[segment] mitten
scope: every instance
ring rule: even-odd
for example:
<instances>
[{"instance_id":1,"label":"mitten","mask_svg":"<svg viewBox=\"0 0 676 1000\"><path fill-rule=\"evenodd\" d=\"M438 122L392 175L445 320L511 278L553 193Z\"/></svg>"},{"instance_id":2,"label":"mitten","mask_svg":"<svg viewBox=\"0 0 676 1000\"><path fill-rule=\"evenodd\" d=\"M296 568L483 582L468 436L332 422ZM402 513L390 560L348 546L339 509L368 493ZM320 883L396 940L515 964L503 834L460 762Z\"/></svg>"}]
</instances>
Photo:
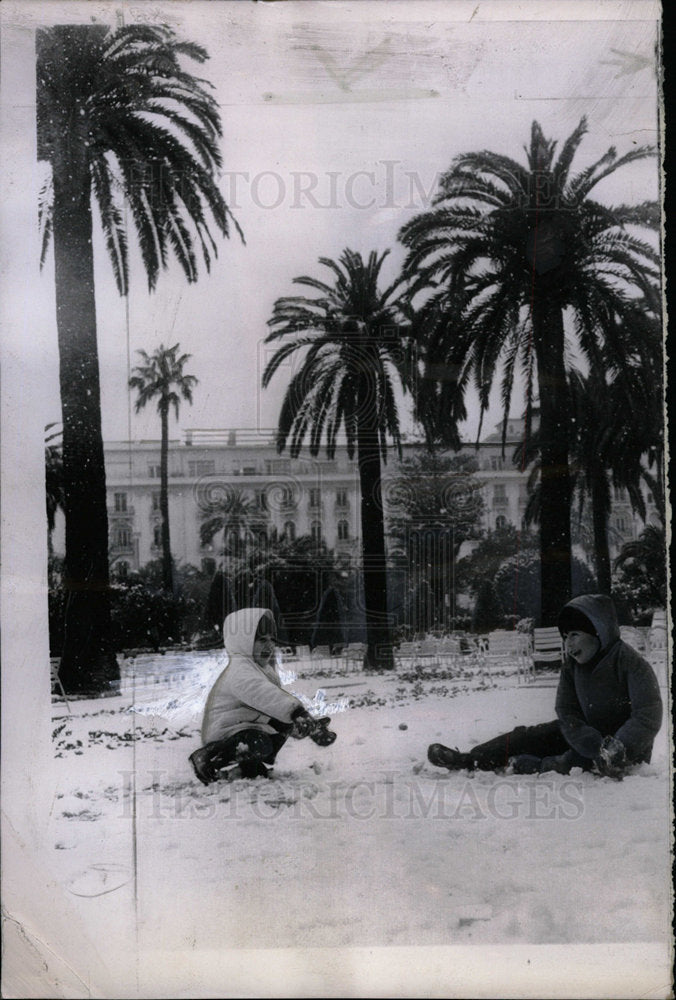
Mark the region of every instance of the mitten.
<instances>
[{"instance_id":1,"label":"mitten","mask_svg":"<svg viewBox=\"0 0 676 1000\"><path fill-rule=\"evenodd\" d=\"M627 768L628 764L624 744L619 740L612 736L605 736L601 744L599 754L594 763L601 775L610 777L621 780Z\"/></svg>"},{"instance_id":2,"label":"mitten","mask_svg":"<svg viewBox=\"0 0 676 1000\"><path fill-rule=\"evenodd\" d=\"M330 717L323 717L318 719L313 720L314 724L314 730L309 734L314 743L321 747L325 747L330 745L338 738L336 733L328 729L328 724L331 722Z\"/></svg>"},{"instance_id":3,"label":"mitten","mask_svg":"<svg viewBox=\"0 0 676 1000\"><path fill-rule=\"evenodd\" d=\"M310 736L313 732L316 724L314 719L307 713L303 712L299 712L293 719L293 727L290 734L293 738L300 739Z\"/></svg>"}]
</instances>

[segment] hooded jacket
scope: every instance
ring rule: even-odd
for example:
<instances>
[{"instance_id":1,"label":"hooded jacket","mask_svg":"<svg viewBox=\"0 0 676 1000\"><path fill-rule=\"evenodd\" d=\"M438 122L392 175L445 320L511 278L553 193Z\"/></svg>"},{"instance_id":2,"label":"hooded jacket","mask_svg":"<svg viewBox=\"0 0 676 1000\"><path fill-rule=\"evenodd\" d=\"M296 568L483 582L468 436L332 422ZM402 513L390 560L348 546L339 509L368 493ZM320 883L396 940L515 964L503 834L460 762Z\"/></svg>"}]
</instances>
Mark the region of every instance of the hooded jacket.
<instances>
[{"instance_id":1,"label":"hooded jacket","mask_svg":"<svg viewBox=\"0 0 676 1000\"><path fill-rule=\"evenodd\" d=\"M224 739L244 729L254 728L269 734L279 732L279 728L271 724L271 719L289 725L297 715L305 714L305 710L299 700L283 689L274 665L260 666L253 659L253 647L257 628L262 618L268 616L275 621L270 610L259 608L244 608L227 616L223 626L224 643L228 656L228 663L215 682L207 698L202 725L202 739L204 743Z\"/></svg>"},{"instance_id":2,"label":"hooded jacket","mask_svg":"<svg viewBox=\"0 0 676 1000\"><path fill-rule=\"evenodd\" d=\"M624 744L628 759L633 762L650 761L654 739L662 723L662 701L657 680L650 664L630 646L621 640L615 609L611 599L605 595L583 595L573 599L565 606L582 612L594 627L601 644L600 651L589 664L578 664L570 657L566 657L561 673L556 698L556 710L562 733L571 747L585 758L594 759L598 756L603 736L613 735Z\"/></svg>"}]
</instances>

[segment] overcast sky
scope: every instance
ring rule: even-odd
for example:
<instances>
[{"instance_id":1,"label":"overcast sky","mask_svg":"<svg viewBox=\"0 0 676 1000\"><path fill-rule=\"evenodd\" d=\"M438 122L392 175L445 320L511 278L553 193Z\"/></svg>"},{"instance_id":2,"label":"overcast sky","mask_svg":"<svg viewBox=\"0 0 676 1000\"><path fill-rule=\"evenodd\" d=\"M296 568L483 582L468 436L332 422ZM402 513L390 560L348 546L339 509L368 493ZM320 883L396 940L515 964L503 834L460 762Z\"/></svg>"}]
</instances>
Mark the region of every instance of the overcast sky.
<instances>
[{"instance_id":1,"label":"overcast sky","mask_svg":"<svg viewBox=\"0 0 676 1000\"><path fill-rule=\"evenodd\" d=\"M292 279L302 273L323 277L319 256L337 257L345 246L360 251L393 249L384 276L393 277L403 257L396 235L402 225L429 202L436 180L458 152L490 149L522 160L534 118L551 138L565 139L585 114L590 124L574 165L581 170L615 144L620 154L657 139L657 94L654 60L657 5L647 2L618 4L560 3L519 5L520 16L546 19L504 20L516 6L509 3L468 4L463 2L239 3L92 4L96 18L114 23L120 9L127 24L143 19L170 22L180 36L203 43L211 59L196 71L211 81L222 110L225 172L221 186L246 237L246 246L235 235L221 243L213 272L190 287L176 266L162 276L151 297L138 258L133 255L128 338L125 305L117 294L103 248L98 244L96 280L104 439L158 437L159 425L155 412L129 416L128 353L134 365L136 349L178 343L193 356L186 370L199 378L192 409L184 404L172 437L183 428L274 427L287 378L280 373L267 391L260 390L260 372L270 349L262 344L275 298L293 292ZM641 201L658 195L657 160L630 166L597 187L596 196L607 203ZM60 419L53 299L53 265L50 258L40 280L46 365L53 369L53 420ZM477 429L477 402L471 398L467 437ZM489 415L487 430L501 415L497 405ZM573 20L546 20L562 11ZM522 400L517 395L512 410L519 413Z\"/></svg>"}]
</instances>

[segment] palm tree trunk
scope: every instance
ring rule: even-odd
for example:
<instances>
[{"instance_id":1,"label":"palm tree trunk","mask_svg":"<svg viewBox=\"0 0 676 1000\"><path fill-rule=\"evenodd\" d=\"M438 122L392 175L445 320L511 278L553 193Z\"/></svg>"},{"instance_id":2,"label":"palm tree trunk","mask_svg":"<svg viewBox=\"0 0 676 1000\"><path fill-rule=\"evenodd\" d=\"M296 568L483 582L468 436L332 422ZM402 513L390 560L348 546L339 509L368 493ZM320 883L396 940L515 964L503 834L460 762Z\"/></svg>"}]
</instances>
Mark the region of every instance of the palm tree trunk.
<instances>
[{"instance_id":1,"label":"palm tree trunk","mask_svg":"<svg viewBox=\"0 0 676 1000\"><path fill-rule=\"evenodd\" d=\"M607 492L607 482L595 482L592 486L592 494L591 498L594 545L595 565L597 580L597 586L600 593L611 595L611 564L608 540L608 509L606 500Z\"/></svg>"},{"instance_id":2,"label":"palm tree trunk","mask_svg":"<svg viewBox=\"0 0 676 1000\"><path fill-rule=\"evenodd\" d=\"M532 323L537 362L540 408L541 468L540 548L541 558L541 624L547 626L554 625L561 609L571 598L571 578L572 550L570 520L572 494L569 464L569 447L568 432L570 416L569 392L565 369L563 317L560 308L550 307L542 294L534 301Z\"/></svg>"},{"instance_id":3,"label":"palm tree trunk","mask_svg":"<svg viewBox=\"0 0 676 1000\"><path fill-rule=\"evenodd\" d=\"M384 521L381 493L381 467L378 440L372 400L360 406L360 418L357 433L357 445L361 500L361 521L364 593L367 647L365 657L365 666L374 669L392 669L394 665L387 602L387 578Z\"/></svg>"},{"instance_id":4,"label":"palm tree trunk","mask_svg":"<svg viewBox=\"0 0 676 1000\"><path fill-rule=\"evenodd\" d=\"M161 446L160 469L160 508L162 555L162 570L163 588L168 592L173 592L173 567L170 542L168 492L168 407L163 403L161 410Z\"/></svg>"},{"instance_id":5,"label":"palm tree trunk","mask_svg":"<svg viewBox=\"0 0 676 1000\"><path fill-rule=\"evenodd\" d=\"M120 675L111 640L108 537L104 456L101 426L99 371L98 367L89 174L66 156L54 171L53 233L54 237L56 308L60 367L60 383L63 429L63 477L66 551L64 579L65 599L65 636L60 667L60 680L67 693L99 693L116 687Z\"/></svg>"}]
</instances>

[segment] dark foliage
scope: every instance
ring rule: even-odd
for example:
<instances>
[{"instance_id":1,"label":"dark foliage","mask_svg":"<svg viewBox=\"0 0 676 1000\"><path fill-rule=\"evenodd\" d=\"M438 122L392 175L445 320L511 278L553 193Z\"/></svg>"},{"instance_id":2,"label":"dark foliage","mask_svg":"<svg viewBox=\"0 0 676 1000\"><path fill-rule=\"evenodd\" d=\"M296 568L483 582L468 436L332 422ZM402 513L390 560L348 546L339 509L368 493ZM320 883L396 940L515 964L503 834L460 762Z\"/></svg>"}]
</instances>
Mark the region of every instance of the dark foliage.
<instances>
[{"instance_id":1,"label":"dark foliage","mask_svg":"<svg viewBox=\"0 0 676 1000\"><path fill-rule=\"evenodd\" d=\"M477 633L485 633L503 627L504 621L504 608L499 598L494 581L490 578L484 578L478 589L472 620L472 630Z\"/></svg>"}]
</instances>

